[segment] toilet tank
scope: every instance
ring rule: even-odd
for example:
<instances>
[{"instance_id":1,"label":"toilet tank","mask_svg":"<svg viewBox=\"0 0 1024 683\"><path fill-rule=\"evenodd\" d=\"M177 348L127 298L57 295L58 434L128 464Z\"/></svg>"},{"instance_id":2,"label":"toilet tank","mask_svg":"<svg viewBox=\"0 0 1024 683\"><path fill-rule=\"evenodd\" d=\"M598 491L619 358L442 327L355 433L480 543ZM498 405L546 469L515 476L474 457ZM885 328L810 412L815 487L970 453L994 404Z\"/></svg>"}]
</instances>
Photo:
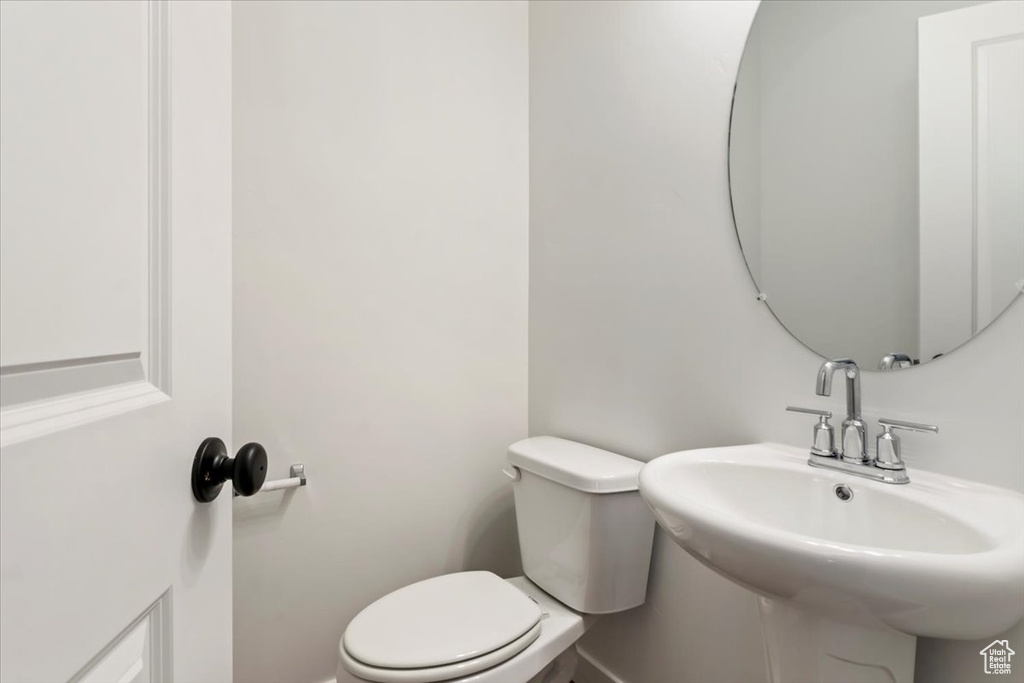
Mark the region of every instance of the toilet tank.
<instances>
[{"instance_id":1,"label":"toilet tank","mask_svg":"<svg viewBox=\"0 0 1024 683\"><path fill-rule=\"evenodd\" d=\"M654 517L638 493L638 475L643 463L614 453L560 438L542 436L522 440L509 447L508 461L513 466L515 506L522 562L526 576L546 592L577 611L594 614L618 612L640 605L645 601L655 523Z\"/></svg>"}]
</instances>

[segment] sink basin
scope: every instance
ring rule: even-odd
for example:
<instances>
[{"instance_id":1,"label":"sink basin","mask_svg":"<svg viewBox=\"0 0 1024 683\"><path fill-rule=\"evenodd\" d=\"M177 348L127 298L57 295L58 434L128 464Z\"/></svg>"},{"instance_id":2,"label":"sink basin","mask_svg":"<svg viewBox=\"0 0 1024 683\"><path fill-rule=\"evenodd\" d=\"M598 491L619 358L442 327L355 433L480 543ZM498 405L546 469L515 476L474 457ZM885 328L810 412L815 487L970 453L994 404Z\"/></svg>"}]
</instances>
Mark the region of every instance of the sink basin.
<instances>
[{"instance_id":1,"label":"sink basin","mask_svg":"<svg viewBox=\"0 0 1024 683\"><path fill-rule=\"evenodd\" d=\"M826 628L820 619L839 622L830 626L839 631L861 628L906 650L904 635L964 639L992 637L1024 618L1024 495L917 470L909 485L893 485L808 466L806 450L774 443L678 452L649 462L640 473L640 491L661 525L681 547L713 570L760 595L770 661L775 650L786 650L784 634L768 631L783 623L794 633L791 645ZM821 681L829 676L804 670L802 674L787 676L791 681L808 674ZM863 666L878 668L880 663L864 661ZM914 641L910 638L910 677Z\"/></svg>"}]
</instances>

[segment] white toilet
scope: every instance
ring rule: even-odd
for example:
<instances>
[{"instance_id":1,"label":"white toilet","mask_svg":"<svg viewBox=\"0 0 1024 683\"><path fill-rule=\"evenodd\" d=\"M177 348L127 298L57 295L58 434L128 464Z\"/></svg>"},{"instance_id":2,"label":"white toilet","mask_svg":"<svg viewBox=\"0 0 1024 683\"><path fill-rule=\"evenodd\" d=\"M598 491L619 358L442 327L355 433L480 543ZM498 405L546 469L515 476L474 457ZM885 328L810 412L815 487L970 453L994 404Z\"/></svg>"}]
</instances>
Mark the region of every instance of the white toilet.
<instances>
[{"instance_id":1,"label":"white toilet","mask_svg":"<svg viewBox=\"0 0 1024 683\"><path fill-rule=\"evenodd\" d=\"M576 669L576 642L592 624L597 615L625 610L642 604L645 599L655 520L637 491L641 462L585 445L553 437L533 437L510 446L506 473L512 478L524 576L504 580L489 572L473 571L438 576L398 589L368 606L350 622L339 644L339 682L346 679L345 671L361 680L383 683L568 683Z\"/></svg>"}]
</instances>

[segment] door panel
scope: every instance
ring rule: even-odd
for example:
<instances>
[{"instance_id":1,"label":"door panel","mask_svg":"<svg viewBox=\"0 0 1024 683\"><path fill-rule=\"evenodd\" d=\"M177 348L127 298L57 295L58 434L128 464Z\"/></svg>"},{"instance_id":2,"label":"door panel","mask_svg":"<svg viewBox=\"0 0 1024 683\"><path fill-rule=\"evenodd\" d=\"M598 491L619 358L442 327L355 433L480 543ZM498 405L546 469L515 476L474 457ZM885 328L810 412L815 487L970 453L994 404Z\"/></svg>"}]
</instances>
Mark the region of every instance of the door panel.
<instances>
[{"instance_id":1,"label":"door panel","mask_svg":"<svg viewBox=\"0 0 1024 683\"><path fill-rule=\"evenodd\" d=\"M1020 33L979 45L975 48L975 149L976 167L975 192L976 212L974 277L975 283L974 330L981 330L995 319L1021 290L1021 282L1024 277L1024 142L1024 11L1021 11Z\"/></svg>"},{"instance_id":2,"label":"door panel","mask_svg":"<svg viewBox=\"0 0 1024 683\"><path fill-rule=\"evenodd\" d=\"M193 502L189 481L192 455L205 436L230 436L230 173L231 23L228 3L9 2L0 3L2 66L0 137L0 330L0 681L106 680L231 681L231 498L226 494L208 506Z\"/></svg>"},{"instance_id":3,"label":"door panel","mask_svg":"<svg viewBox=\"0 0 1024 683\"><path fill-rule=\"evenodd\" d=\"M0 250L4 286L0 294L6 324L0 330L0 366L8 367L141 352L146 335L146 309L148 177L158 171L159 157L149 153L150 116L161 123L149 103L151 35L147 3L45 3L4 3L0 63L0 116L5 130L0 178L4 196L4 228ZM153 63L159 69L166 56L154 50ZM166 24L157 17L152 29L162 31Z\"/></svg>"},{"instance_id":4,"label":"door panel","mask_svg":"<svg viewBox=\"0 0 1024 683\"><path fill-rule=\"evenodd\" d=\"M1019 294L1024 273L1024 197L1019 190L1024 182L1024 31L1024 3L1014 0L997 1L922 17L919 23L920 287L920 346L922 359L948 351L986 327Z\"/></svg>"},{"instance_id":5,"label":"door panel","mask_svg":"<svg viewBox=\"0 0 1024 683\"><path fill-rule=\"evenodd\" d=\"M22 407L17 412L5 411L1 443L11 443L52 428L55 409L75 410L76 404L54 399L119 386L134 399L124 406L122 392L105 392L108 414L166 398L169 358L167 302L169 294L169 92L168 17L165 5L156 3L4 2L0 62L0 119L3 130L0 180L3 196L3 229L0 233L0 307L4 318L0 333L0 408ZM153 389L143 395L141 386L125 387L145 380ZM25 428L45 416L52 422ZM50 399L46 410L37 402Z\"/></svg>"}]
</instances>

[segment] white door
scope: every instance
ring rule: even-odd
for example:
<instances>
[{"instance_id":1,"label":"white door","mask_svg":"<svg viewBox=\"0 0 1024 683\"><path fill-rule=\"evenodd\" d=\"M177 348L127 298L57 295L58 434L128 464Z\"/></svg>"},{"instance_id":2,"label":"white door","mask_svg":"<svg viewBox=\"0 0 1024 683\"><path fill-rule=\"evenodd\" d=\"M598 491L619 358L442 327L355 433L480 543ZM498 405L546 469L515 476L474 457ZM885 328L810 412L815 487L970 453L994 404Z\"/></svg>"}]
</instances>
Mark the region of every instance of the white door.
<instances>
[{"instance_id":1,"label":"white door","mask_svg":"<svg viewBox=\"0 0 1024 683\"><path fill-rule=\"evenodd\" d=\"M0 667L0 680L13 683L76 681L230 681L232 672L231 555L231 496L223 494L211 504L194 503L190 487L191 459L204 436L230 436L230 307L231 21L229 4L188 2L28 2L0 1Z\"/></svg>"},{"instance_id":2,"label":"white door","mask_svg":"<svg viewBox=\"0 0 1024 683\"><path fill-rule=\"evenodd\" d=\"M1024 45L1024 4L1018 0L1001 0L924 17L919 20L920 219L920 327L922 359L952 350L989 324L1019 294L1024 274Z\"/></svg>"}]
</instances>

